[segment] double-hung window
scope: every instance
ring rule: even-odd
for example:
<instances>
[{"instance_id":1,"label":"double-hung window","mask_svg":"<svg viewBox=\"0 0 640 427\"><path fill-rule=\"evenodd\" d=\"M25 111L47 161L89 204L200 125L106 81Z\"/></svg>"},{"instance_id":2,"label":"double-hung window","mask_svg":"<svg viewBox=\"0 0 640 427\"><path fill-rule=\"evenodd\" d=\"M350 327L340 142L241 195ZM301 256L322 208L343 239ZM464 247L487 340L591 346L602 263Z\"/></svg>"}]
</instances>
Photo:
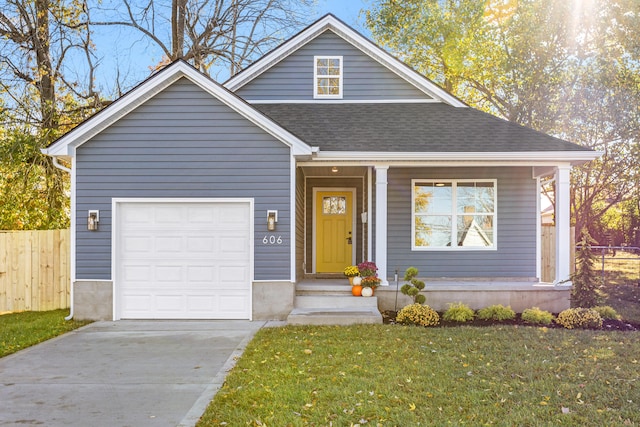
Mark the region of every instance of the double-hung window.
<instances>
[{"instance_id":1,"label":"double-hung window","mask_svg":"<svg viewBox=\"0 0 640 427\"><path fill-rule=\"evenodd\" d=\"M496 180L412 180L412 250L496 249Z\"/></svg>"},{"instance_id":2,"label":"double-hung window","mask_svg":"<svg viewBox=\"0 0 640 427\"><path fill-rule=\"evenodd\" d=\"M342 56L314 56L314 98L342 98L343 76L343 60Z\"/></svg>"}]
</instances>

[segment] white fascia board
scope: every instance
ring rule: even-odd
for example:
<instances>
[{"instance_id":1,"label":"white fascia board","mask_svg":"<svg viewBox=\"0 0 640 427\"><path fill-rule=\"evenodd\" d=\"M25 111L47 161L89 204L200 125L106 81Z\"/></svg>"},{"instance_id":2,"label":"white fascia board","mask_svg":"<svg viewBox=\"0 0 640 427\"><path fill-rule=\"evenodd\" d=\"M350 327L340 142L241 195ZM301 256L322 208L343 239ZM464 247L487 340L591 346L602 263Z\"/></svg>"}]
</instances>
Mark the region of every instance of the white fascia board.
<instances>
[{"instance_id":1,"label":"white fascia board","mask_svg":"<svg viewBox=\"0 0 640 427\"><path fill-rule=\"evenodd\" d=\"M219 85L197 70L184 62L178 62L171 65L157 76L152 77L117 101L110 107L104 109L62 137L51 146L43 150L43 153L53 157L60 156L72 157L75 152L74 148L78 147L175 82L183 76L274 137L292 148L294 155L311 155L311 147L290 133L245 102Z\"/></svg>"},{"instance_id":2,"label":"white fascia board","mask_svg":"<svg viewBox=\"0 0 640 427\"><path fill-rule=\"evenodd\" d=\"M552 151L546 152L542 151L530 152L373 152L319 151L308 165L312 165L322 161L361 162L382 162L410 164L441 163L463 163L468 164L475 163L500 162L504 164L512 164L538 166L554 165L568 163L572 165L582 164L600 157L603 153L594 151Z\"/></svg>"},{"instance_id":3,"label":"white fascia board","mask_svg":"<svg viewBox=\"0 0 640 427\"><path fill-rule=\"evenodd\" d=\"M343 23L332 15L327 15L259 60L247 69L225 82L224 86L234 92L279 62L293 52L328 29L332 31L353 45L376 61L428 95L455 107L466 107L468 106L384 50Z\"/></svg>"},{"instance_id":4,"label":"white fascia board","mask_svg":"<svg viewBox=\"0 0 640 427\"><path fill-rule=\"evenodd\" d=\"M246 69L232 77L223 84L224 87L234 92L279 62L285 57L307 43L321 33L328 27L331 16L327 16L304 30L252 64Z\"/></svg>"},{"instance_id":5,"label":"white fascia board","mask_svg":"<svg viewBox=\"0 0 640 427\"><path fill-rule=\"evenodd\" d=\"M117 100L110 106L100 111L57 140L55 143L44 150L44 154L55 157L58 156L74 156L74 148L81 145L99 133L134 109L148 100L183 76L181 72L185 64L178 63L171 73L169 69L156 77L152 77L128 93L123 97Z\"/></svg>"}]
</instances>

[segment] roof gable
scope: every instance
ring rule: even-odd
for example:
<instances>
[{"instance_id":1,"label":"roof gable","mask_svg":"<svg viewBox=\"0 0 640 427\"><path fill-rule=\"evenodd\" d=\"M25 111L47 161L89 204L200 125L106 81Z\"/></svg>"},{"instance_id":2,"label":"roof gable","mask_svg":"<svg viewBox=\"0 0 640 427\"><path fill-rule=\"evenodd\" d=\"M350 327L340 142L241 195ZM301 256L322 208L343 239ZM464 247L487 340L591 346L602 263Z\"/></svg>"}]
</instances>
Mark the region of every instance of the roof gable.
<instances>
[{"instance_id":1,"label":"roof gable","mask_svg":"<svg viewBox=\"0 0 640 427\"><path fill-rule=\"evenodd\" d=\"M203 74L182 60L173 63L163 69L146 80L109 106L97 113L57 140L42 152L53 157L73 157L76 148L83 144L156 95L182 78L187 79L265 131L292 148L294 155L311 155L311 147L248 104L240 98Z\"/></svg>"},{"instance_id":2,"label":"roof gable","mask_svg":"<svg viewBox=\"0 0 640 427\"><path fill-rule=\"evenodd\" d=\"M236 92L301 48L322 35L329 30L337 36L344 40L412 86L422 92L428 97L456 107L467 107L464 103L435 84L354 30L332 15L328 14L275 49L227 81L224 85L230 90Z\"/></svg>"},{"instance_id":3,"label":"roof gable","mask_svg":"<svg viewBox=\"0 0 640 427\"><path fill-rule=\"evenodd\" d=\"M313 91L315 57L338 57L341 62L343 84L339 102L441 102L417 88L330 30L326 30L234 92L250 103L291 102L327 102L327 99L316 99Z\"/></svg>"}]
</instances>

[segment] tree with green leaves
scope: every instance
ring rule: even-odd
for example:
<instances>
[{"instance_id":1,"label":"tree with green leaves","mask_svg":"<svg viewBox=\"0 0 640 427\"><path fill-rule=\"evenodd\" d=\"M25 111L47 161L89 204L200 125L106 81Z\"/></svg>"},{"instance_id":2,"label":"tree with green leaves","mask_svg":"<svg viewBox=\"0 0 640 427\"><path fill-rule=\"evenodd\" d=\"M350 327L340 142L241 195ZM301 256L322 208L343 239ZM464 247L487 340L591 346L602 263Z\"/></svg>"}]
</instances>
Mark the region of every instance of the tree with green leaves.
<instances>
[{"instance_id":1,"label":"tree with green leaves","mask_svg":"<svg viewBox=\"0 0 640 427\"><path fill-rule=\"evenodd\" d=\"M640 2L633 0L607 0L600 2L576 0L384 0L373 4L366 14L366 20L375 40L401 59L470 105L503 118L603 152L602 158L573 170L571 205L576 229L591 228L613 205L638 198L636 183L640 174L640 109L640 30L636 24L640 14Z\"/></svg>"},{"instance_id":2,"label":"tree with green leaves","mask_svg":"<svg viewBox=\"0 0 640 427\"><path fill-rule=\"evenodd\" d=\"M101 1L85 0L0 0L0 104L3 108L1 113L0 166L0 229L31 229L64 227L68 225L68 174L56 168L40 150L98 110L109 104L111 95L102 95L96 82L100 74L101 58L94 45L93 30L100 25L126 27L163 50L166 60L159 64L148 64L152 70L181 57L206 73L212 67L224 66L233 75L254 58L281 41L287 33L282 28L292 31L308 19L307 9L312 0L173 0L169 3L150 0ZM121 73L115 72L117 95L138 82L120 81Z\"/></svg>"},{"instance_id":3,"label":"tree with green leaves","mask_svg":"<svg viewBox=\"0 0 640 427\"><path fill-rule=\"evenodd\" d=\"M86 3L82 1L68 2L60 0L4 0L0 13L0 90L5 108L2 118L3 137L0 141L0 195L2 202L0 209L0 229L34 229L68 227L68 175L55 167L40 151L62 133L74 126L104 103L93 87L93 73L95 69L91 53L92 43L86 23ZM75 67L82 58L86 61L89 72L83 76L75 74Z\"/></svg>"}]
</instances>

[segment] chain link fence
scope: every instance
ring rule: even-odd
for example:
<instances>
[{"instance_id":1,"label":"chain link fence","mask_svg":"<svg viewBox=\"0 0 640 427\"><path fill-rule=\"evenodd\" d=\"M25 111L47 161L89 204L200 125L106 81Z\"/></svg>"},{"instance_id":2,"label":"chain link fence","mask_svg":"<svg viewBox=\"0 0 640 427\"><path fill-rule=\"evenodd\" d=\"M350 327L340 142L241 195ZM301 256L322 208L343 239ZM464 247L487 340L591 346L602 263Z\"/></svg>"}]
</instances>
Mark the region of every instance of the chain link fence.
<instances>
[{"instance_id":1,"label":"chain link fence","mask_svg":"<svg viewBox=\"0 0 640 427\"><path fill-rule=\"evenodd\" d=\"M591 251L598 257L598 262L595 266L600 272L604 285L625 284L635 284L640 286L640 247L618 246L591 246Z\"/></svg>"}]
</instances>

